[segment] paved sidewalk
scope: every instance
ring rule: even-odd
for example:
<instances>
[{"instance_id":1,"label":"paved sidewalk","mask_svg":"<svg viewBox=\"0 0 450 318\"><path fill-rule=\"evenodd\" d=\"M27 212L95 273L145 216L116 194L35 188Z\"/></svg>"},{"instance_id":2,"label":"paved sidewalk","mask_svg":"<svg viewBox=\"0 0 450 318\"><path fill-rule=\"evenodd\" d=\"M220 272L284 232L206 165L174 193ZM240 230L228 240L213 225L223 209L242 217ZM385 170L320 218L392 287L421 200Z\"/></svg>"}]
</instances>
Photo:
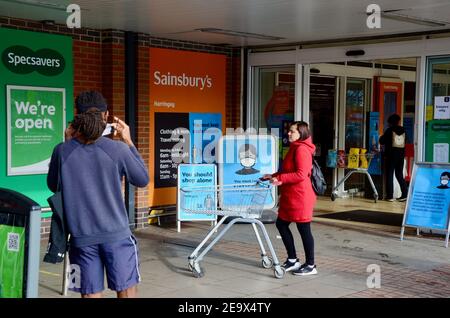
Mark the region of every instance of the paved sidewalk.
<instances>
[{"instance_id":1,"label":"paved sidewalk","mask_svg":"<svg viewBox=\"0 0 450 318\"><path fill-rule=\"evenodd\" d=\"M139 297L178 298L208 297L219 298L235 297L250 298L279 298L344 297L348 298L371 297L450 297L450 249L446 249L441 238L415 237L415 231L409 230L403 243L399 239L400 228L386 227L370 228L357 223L336 222L315 217L312 227L316 245L316 259L319 275L300 277L287 273L283 279L276 279L273 274L273 269L262 269L258 246L251 226L247 224L236 224L229 232L206 256L202 264L206 276L196 279L188 269L187 257L205 236L210 226L209 222L186 222L182 224L181 234L176 232L176 225L172 222L161 227L155 226L140 230L134 233L139 240L142 282L139 286ZM62 271L62 264L56 265L41 263L39 297L61 297ZM284 261L286 257L284 248L274 224L265 224L280 261ZM371 264L379 265L381 272L381 288L368 288L366 283L369 275L366 268ZM299 257L304 260L300 237L296 229L292 226ZM105 290L105 297L115 297L115 293ZM80 295L70 292L67 297L78 297ZM46 247L44 243L41 248L41 255Z\"/></svg>"}]
</instances>

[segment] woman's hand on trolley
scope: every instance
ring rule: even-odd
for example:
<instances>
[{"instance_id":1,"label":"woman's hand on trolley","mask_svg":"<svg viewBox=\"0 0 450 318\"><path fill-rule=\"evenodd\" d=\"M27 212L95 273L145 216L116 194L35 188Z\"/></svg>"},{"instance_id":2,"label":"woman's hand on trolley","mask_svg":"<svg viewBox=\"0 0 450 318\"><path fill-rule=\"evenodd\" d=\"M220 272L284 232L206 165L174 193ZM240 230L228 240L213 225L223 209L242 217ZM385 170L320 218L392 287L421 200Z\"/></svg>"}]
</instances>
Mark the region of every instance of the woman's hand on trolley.
<instances>
[{"instance_id":1,"label":"woman's hand on trolley","mask_svg":"<svg viewBox=\"0 0 450 318\"><path fill-rule=\"evenodd\" d=\"M276 177L274 177L270 174L265 174L259 179L262 181L268 181L272 184L276 186L278 186L282 184Z\"/></svg>"}]
</instances>

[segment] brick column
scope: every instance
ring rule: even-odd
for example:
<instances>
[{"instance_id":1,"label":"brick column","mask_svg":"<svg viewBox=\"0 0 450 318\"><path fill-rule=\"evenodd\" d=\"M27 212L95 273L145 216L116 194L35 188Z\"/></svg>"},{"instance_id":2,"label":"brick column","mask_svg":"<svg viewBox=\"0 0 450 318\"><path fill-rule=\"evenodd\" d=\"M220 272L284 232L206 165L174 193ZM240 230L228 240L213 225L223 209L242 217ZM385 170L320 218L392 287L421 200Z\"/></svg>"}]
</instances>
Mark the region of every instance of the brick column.
<instances>
[{"instance_id":1,"label":"brick column","mask_svg":"<svg viewBox=\"0 0 450 318\"><path fill-rule=\"evenodd\" d=\"M150 124L150 119L149 102L150 98L149 94L150 82L150 75L149 73L150 67L149 48L145 45L146 37L140 34L138 36L138 46L137 53L138 57L137 66L137 103L136 138L136 144L145 163L148 168L150 163L149 150L153 143L149 138ZM148 222L149 204L148 200L149 196L148 187L136 189L135 197L136 211L136 227L139 228L148 227ZM152 182L152 176L150 176L150 182Z\"/></svg>"}]
</instances>

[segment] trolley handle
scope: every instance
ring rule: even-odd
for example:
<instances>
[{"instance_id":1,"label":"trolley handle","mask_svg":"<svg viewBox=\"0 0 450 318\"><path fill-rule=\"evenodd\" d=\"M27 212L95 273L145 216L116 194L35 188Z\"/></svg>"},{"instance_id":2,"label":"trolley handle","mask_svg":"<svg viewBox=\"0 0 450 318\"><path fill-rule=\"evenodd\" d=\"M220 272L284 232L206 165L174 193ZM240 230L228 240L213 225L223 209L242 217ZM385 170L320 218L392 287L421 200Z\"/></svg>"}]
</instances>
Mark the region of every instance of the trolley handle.
<instances>
[{"instance_id":1,"label":"trolley handle","mask_svg":"<svg viewBox=\"0 0 450 318\"><path fill-rule=\"evenodd\" d=\"M262 178L260 178L256 181L256 185L264 188L271 188L272 185L271 185L269 181L270 181L269 179L265 179L261 177Z\"/></svg>"}]
</instances>

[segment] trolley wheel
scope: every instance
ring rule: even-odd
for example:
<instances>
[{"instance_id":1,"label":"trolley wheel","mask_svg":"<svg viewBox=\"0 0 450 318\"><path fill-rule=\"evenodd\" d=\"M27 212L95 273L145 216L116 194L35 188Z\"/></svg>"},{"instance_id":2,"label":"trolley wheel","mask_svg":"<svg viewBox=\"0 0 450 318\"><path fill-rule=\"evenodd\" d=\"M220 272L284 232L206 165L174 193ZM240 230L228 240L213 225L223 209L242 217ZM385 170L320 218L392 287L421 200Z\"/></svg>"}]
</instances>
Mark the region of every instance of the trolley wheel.
<instances>
[{"instance_id":1,"label":"trolley wheel","mask_svg":"<svg viewBox=\"0 0 450 318\"><path fill-rule=\"evenodd\" d=\"M335 201L336 197L336 196L333 192L331 195L331 200L334 201Z\"/></svg>"},{"instance_id":2,"label":"trolley wheel","mask_svg":"<svg viewBox=\"0 0 450 318\"><path fill-rule=\"evenodd\" d=\"M274 271L274 276L278 279L280 279L284 277L285 273L285 268L284 268L279 265L277 266L275 266Z\"/></svg>"},{"instance_id":3,"label":"trolley wheel","mask_svg":"<svg viewBox=\"0 0 450 318\"><path fill-rule=\"evenodd\" d=\"M199 278L203 277L204 275L204 270L201 268L199 263L194 263L194 264L191 269L194 276L194 277ZM190 265L189 265L190 267L192 266Z\"/></svg>"},{"instance_id":4,"label":"trolley wheel","mask_svg":"<svg viewBox=\"0 0 450 318\"><path fill-rule=\"evenodd\" d=\"M273 262L272 258L268 257L269 256L264 256L262 260L262 264L263 268L269 269L270 268L273 266Z\"/></svg>"},{"instance_id":5,"label":"trolley wheel","mask_svg":"<svg viewBox=\"0 0 450 318\"><path fill-rule=\"evenodd\" d=\"M374 202L377 203L378 198L378 194L375 194L374 197Z\"/></svg>"}]
</instances>

